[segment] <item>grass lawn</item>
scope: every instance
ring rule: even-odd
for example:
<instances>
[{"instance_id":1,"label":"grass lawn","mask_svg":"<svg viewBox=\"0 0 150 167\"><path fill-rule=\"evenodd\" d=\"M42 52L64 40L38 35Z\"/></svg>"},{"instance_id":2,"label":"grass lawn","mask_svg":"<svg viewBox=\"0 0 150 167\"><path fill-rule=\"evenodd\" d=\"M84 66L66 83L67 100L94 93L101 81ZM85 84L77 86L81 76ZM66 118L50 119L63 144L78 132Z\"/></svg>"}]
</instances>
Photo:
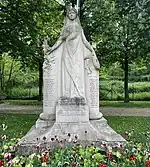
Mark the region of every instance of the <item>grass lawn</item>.
<instances>
[{"instance_id":1,"label":"grass lawn","mask_svg":"<svg viewBox=\"0 0 150 167\"><path fill-rule=\"evenodd\" d=\"M4 131L0 130L0 137L2 134L6 134L9 138L19 138L26 134L30 128L31 128L33 124L34 125L36 120L38 117L38 115L18 114L0 114L0 125L4 124L7 125L7 129Z\"/></svg>"},{"instance_id":2,"label":"grass lawn","mask_svg":"<svg viewBox=\"0 0 150 167\"><path fill-rule=\"evenodd\" d=\"M133 108L150 108L150 101L131 101L128 103L126 103L122 101L100 101L100 106L105 107L123 107L128 108L126 107L130 108L128 107Z\"/></svg>"},{"instance_id":3,"label":"grass lawn","mask_svg":"<svg viewBox=\"0 0 150 167\"><path fill-rule=\"evenodd\" d=\"M108 120L108 124L115 130L122 135L127 131L129 132L133 130L134 128L134 134L135 135L131 136L131 139L136 141L141 142L147 141L145 135L142 134L147 132L150 131L149 127L150 123L150 117L121 117L117 116L115 117L109 116L105 118ZM0 114L0 125L5 124L9 127L4 131L0 130L0 136L4 134L5 134L10 138L19 137L19 138L23 136L31 127L33 125L34 125L38 117L38 115L34 115L16 114Z\"/></svg>"}]
</instances>

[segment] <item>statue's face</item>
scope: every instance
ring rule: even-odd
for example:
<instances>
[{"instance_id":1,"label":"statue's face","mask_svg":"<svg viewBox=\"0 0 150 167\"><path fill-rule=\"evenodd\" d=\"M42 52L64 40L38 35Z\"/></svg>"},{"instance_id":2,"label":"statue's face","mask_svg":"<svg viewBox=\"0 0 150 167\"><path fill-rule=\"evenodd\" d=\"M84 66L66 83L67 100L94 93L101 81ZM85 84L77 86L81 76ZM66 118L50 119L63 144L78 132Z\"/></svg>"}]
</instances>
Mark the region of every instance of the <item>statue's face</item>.
<instances>
[{"instance_id":1,"label":"statue's face","mask_svg":"<svg viewBox=\"0 0 150 167\"><path fill-rule=\"evenodd\" d=\"M76 12L72 10L70 10L68 14L68 16L70 20L74 20L77 16Z\"/></svg>"}]
</instances>

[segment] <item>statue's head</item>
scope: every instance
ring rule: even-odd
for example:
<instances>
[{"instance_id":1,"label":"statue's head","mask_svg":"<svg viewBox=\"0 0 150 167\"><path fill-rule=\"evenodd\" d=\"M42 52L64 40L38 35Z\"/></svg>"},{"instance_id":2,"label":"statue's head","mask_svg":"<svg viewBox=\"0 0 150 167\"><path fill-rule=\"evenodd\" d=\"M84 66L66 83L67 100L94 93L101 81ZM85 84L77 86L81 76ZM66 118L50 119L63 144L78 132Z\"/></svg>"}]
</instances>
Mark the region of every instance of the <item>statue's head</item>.
<instances>
[{"instance_id":1,"label":"statue's head","mask_svg":"<svg viewBox=\"0 0 150 167\"><path fill-rule=\"evenodd\" d=\"M67 17L71 20L73 20L77 18L77 10L74 8L69 8L67 12Z\"/></svg>"}]
</instances>

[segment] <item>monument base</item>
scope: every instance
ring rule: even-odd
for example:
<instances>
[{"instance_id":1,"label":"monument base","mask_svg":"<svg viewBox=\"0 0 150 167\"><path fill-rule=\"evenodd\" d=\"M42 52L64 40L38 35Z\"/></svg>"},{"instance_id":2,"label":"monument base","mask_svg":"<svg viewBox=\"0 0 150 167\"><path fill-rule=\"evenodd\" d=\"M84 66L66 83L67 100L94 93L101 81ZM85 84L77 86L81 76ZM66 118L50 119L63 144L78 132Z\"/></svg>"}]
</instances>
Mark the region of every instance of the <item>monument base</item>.
<instances>
[{"instance_id":1,"label":"monument base","mask_svg":"<svg viewBox=\"0 0 150 167\"><path fill-rule=\"evenodd\" d=\"M75 98L71 99L63 98L59 100L58 101L56 105L56 121L41 120L37 120L36 125L32 127L30 131L22 138L18 144L17 151L23 155L27 155L33 153L39 147L41 151L45 151L55 146L65 146L66 143L70 143L78 142L84 144L92 144L92 143L100 147L102 142L106 142L111 145L115 145L119 143L117 142L125 143L125 139L120 135L115 132L107 123L106 119L102 118L98 120L89 120L89 110L88 106L83 99Z\"/></svg>"},{"instance_id":2,"label":"monument base","mask_svg":"<svg viewBox=\"0 0 150 167\"><path fill-rule=\"evenodd\" d=\"M119 143L124 143L126 142L124 138L120 135L115 132L107 123L107 121L103 118L101 119L83 123L56 123L56 121L52 127L42 128L36 128L34 125L31 129L20 141L18 144L17 149L20 154L24 155L28 155L36 151L39 149L42 151L48 150L54 147L55 146L59 147L60 146L65 146L65 144L70 143L78 142L82 144L95 144L95 145L100 147L103 142L105 142L113 146L117 145Z\"/></svg>"}]
</instances>

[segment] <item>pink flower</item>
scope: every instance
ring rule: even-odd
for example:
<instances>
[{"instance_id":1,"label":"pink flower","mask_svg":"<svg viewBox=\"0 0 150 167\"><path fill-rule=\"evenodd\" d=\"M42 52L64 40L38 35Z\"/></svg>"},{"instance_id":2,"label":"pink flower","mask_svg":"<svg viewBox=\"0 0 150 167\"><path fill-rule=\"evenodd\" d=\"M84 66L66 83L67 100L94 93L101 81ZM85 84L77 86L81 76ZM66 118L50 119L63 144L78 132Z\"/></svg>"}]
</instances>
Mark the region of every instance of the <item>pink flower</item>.
<instances>
[{"instance_id":1,"label":"pink flower","mask_svg":"<svg viewBox=\"0 0 150 167\"><path fill-rule=\"evenodd\" d=\"M112 147L110 146L107 147L109 153L113 152L112 151Z\"/></svg>"},{"instance_id":2,"label":"pink flower","mask_svg":"<svg viewBox=\"0 0 150 167\"><path fill-rule=\"evenodd\" d=\"M13 151L14 151L14 146L9 146L10 150Z\"/></svg>"},{"instance_id":3,"label":"pink flower","mask_svg":"<svg viewBox=\"0 0 150 167\"><path fill-rule=\"evenodd\" d=\"M13 163L11 159L7 164L8 167L12 167Z\"/></svg>"},{"instance_id":4,"label":"pink flower","mask_svg":"<svg viewBox=\"0 0 150 167\"><path fill-rule=\"evenodd\" d=\"M7 159L5 160L10 161L11 157L11 153L8 152L4 154L4 159Z\"/></svg>"}]
</instances>

